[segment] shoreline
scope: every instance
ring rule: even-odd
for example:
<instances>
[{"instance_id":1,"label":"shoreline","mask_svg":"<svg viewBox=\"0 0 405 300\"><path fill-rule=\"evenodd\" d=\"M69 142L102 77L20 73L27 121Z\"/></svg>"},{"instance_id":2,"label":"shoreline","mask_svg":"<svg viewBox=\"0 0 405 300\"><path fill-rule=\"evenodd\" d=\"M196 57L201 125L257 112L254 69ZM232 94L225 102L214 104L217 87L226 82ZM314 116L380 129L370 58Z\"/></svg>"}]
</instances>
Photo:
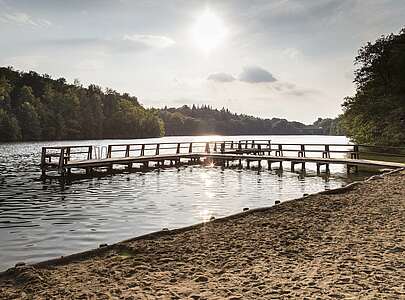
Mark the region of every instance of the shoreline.
<instances>
[{"instance_id":1,"label":"shoreline","mask_svg":"<svg viewBox=\"0 0 405 300\"><path fill-rule=\"evenodd\" d=\"M344 195L350 193L374 180L387 178L391 176L404 177L404 169L398 169L379 175L375 175L363 181L359 181L353 182L343 187L319 192L283 202L277 205L253 209L230 215L207 222L170 230L163 230L150 233L125 240L111 245L66 256L62 258L52 259L29 265L11 268L5 271L0 273L0 297L2 292L10 290L13 293L25 293L23 288L21 289L18 278L25 274L23 277L27 277L31 278L42 271L49 274L40 277L52 277L52 270L56 270L59 268L80 267L81 264L86 264L93 260L101 260L100 264L103 264L102 260L110 255L121 257L124 251L129 260L135 258L138 253L137 247L133 247L133 244L138 244L147 243L153 241L162 242L176 238L182 235L193 235L193 230L197 235L200 231L211 230L215 230L215 227L227 226L232 227L236 223L244 221L249 218L254 219L258 215L264 214L270 218L274 218L274 214L281 213L287 206L299 206L308 199ZM201 282L209 282L211 277L199 274L204 277ZM3 291L3 284L11 279L11 285L6 285ZM172 282L172 284L164 287L176 286L176 282ZM33 282L24 282L29 285L35 284L36 280ZM176 245L181 248L185 245ZM248 226L253 227L249 221ZM176 255L182 252L177 251ZM148 288L145 292L148 294ZM156 245L157 249L160 246ZM199 282L194 280L193 282Z\"/></svg>"},{"instance_id":2,"label":"shoreline","mask_svg":"<svg viewBox=\"0 0 405 300\"><path fill-rule=\"evenodd\" d=\"M62 265L77 260L89 258L93 256L98 255L121 246L122 243L149 238L164 236L170 234L174 234L198 228L212 222L225 221L229 219L240 217L258 211L265 211L283 203L294 201L298 201L314 195L331 194L336 194L350 189L355 185L360 184L377 176L377 177L391 174L403 170L401 169L395 169L391 170L387 169L380 169L380 174L371 173L373 174L361 180L352 181L341 187L321 191L313 193L297 198L290 199L274 205L254 208L227 215L219 217L215 217L215 220L211 220L204 222L197 223L177 228L161 230L154 231L112 243L113 244L107 244L103 243L99 245L99 248L94 248L57 257L51 258L41 261L30 263L25 263L24 261L16 262L16 264L24 264L24 266L41 267L57 265ZM0 271L0 279L11 271L15 270L15 266Z\"/></svg>"},{"instance_id":3,"label":"shoreline","mask_svg":"<svg viewBox=\"0 0 405 300\"><path fill-rule=\"evenodd\" d=\"M202 227L209 223L225 221L244 216L257 212L270 210L277 205L292 201L299 201L311 196L318 195L338 194L350 190L355 186L379 176L383 176L398 172L404 169L396 169L390 171L368 177L363 180L351 182L344 186L336 188L305 195L305 196L284 201L278 204L250 209L221 217L218 217L212 220L206 222L202 222L182 227L170 229L166 228L126 239L112 244L100 244L99 247L54 258L47 259L43 261L27 264L24 262L17 262L16 265L22 264L27 267L48 267L60 265L93 257L118 248L122 247L122 244L134 241L151 238L157 238L171 234L175 234ZM0 272L0 278L6 276L16 268L15 266Z\"/></svg>"}]
</instances>

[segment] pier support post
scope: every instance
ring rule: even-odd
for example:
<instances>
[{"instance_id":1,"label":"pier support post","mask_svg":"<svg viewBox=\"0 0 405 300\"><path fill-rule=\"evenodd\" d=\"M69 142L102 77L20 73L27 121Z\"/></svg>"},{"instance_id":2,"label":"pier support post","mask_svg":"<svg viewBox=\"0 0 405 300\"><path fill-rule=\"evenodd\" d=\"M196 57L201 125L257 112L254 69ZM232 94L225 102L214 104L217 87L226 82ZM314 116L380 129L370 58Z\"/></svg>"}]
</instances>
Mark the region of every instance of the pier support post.
<instances>
[{"instance_id":1,"label":"pier support post","mask_svg":"<svg viewBox=\"0 0 405 300\"><path fill-rule=\"evenodd\" d=\"M295 170L295 163L293 162L291 162L291 172L294 172Z\"/></svg>"},{"instance_id":2,"label":"pier support post","mask_svg":"<svg viewBox=\"0 0 405 300\"><path fill-rule=\"evenodd\" d=\"M349 174L353 172L354 173L358 173L358 166L356 165L348 165L346 166L347 170L347 174Z\"/></svg>"},{"instance_id":3,"label":"pier support post","mask_svg":"<svg viewBox=\"0 0 405 300\"><path fill-rule=\"evenodd\" d=\"M272 170L271 161L269 160L267 160L268 170Z\"/></svg>"},{"instance_id":4,"label":"pier support post","mask_svg":"<svg viewBox=\"0 0 405 300\"><path fill-rule=\"evenodd\" d=\"M92 169L93 168L89 167L85 169L86 173L86 175L91 175L92 173Z\"/></svg>"},{"instance_id":5,"label":"pier support post","mask_svg":"<svg viewBox=\"0 0 405 300\"><path fill-rule=\"evenodd\" d=\"M247 167L249 170L250 166L250 160L247 160Z\"/></svg>"}]
</instances>

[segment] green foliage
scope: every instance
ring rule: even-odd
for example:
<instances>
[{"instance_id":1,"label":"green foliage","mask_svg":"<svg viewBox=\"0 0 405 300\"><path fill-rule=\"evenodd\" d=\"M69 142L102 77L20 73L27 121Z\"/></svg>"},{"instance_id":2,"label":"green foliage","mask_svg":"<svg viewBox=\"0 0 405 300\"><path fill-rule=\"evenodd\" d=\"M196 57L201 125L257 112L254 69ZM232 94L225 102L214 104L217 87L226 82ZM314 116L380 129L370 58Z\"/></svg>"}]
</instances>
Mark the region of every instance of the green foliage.
<instances>
[{"instance_id":1,"label":"green foliage","mask_svg":"<svg viewBox=\"0 0 405 300\"><path fill-rule=\"evenodd\" d=\"M321 118L317 118L319 119L312 124L317 127L322 128L323 132L323 134L328 135L346 135L346 133L344 129L341 124L342 114L338 117L333 119L331 118L327 118L323 119Z\"/></svg>"},{"instance_id":2,"label":"green foliage","mask_svg":"<svg viewBox=\"0 0 405 300\"><path fill-rule=\"evenodd\" d=\"M21 131L17 120L13 114L6 113L8 112L3 109L0 109L0 142L5 142L12 141L10 142L19 141L21 138Z\"/></svg>"},{"instance_id":3,"label":"green foliage","mask_svg":"<svg viewBox=\"0 0 405 300\"><path fill-rule=\"evenodd\" d=\"M346 97L343 105L344 109L344 113L341 119L341 124L353 140L359 143L379 145L405 146L405 28L398 34L391 34L387 36L382 36L373 43L369 43L359 50L359 54L355 59L355 64L359 66L355 73L355 82L357 86L356 94L352 97Z\"/></svg>"},{"instance_id":4,"label":"green foliage","mask_svg":"<svg viewBox=\"0 0 405 300\"><path fill-rule=\"evenodd\" d=\"M29 102L24 102L20 108L19 118L20 122L20 126L22 133L22 140L36 140L40 139L41 135L41 129L39 117L34 106Z\"/></svg>"},{"instance_id":5,"label":"green foliage","mask_svg":"<svg viewBox=\"0 0 405 300\"><path fill-rule=\"evenodd\" d=\"M135 97L125 94L121 94L109 89L104 92L99 86L91 85L85 89L76 79L73 85L67 84L64 78L54 80L48 75L40 75L32 71L27 73L15 71L11 68L0 68L0 141L39 140L86 139L156 137L164 134L164 126L156 111L146 109L141 106Z\"/></svg>"},{"instance_id":6,"label":"green foliage","mask_svg":"<svg viewBox=\"0 0 405 300\"><path fill-rule=\"evenodd\" d=\"M290 122L284 119L275 118L271 119L263 119L241 114L241 115L232 113L227 109L217 110L205 105L198 107L194 105L192 107L184 106L180 108L165 108L160 111L160 117L164 120L166 135L194 135L211 134L234 135L255 134L259 135L274 134L322 134L324 130L311 126L307 126L298 122Z\"/></svg>"}]
</instances>

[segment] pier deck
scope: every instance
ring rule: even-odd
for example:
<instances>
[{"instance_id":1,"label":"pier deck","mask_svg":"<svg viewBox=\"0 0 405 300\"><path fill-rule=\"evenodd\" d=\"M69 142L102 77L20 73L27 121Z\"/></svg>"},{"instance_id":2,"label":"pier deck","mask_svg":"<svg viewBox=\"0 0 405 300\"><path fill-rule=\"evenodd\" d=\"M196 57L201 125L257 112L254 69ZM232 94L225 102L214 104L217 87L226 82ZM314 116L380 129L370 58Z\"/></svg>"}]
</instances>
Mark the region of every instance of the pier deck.
<instances>
[{"instance_id":1,"label":"pier deck","mask_svg":"<svg viewBox=\"0 0 405 300\"><path fill-rule=\"evenodd\" d=\"M102 168L111 173L115 165L124 165L130 171L136 163L148 168L149 163L155 163L156 167L164 166L167 161L171 166L178 165L182 161L197 163L207 161L226 166L233 162L237 161L240 167L244 161L249 168L251 162L257 162L260 169L264 160L270 170L273 163L279 163L279 168L283 168L283 162L291 162L291 171L299 163L304 170L306 163L315 163L319 174L321 166L325 166L325 171L329 172L329 164L342 164L347 166L348 173L352 170L356 171L361 166L385 168L405 168L405 163L373 160L361 159L358 145L346 144L277 144L261 140L244 141L194 142L134 144L109 145L105 147L105 156L99 146L90 146L43 147L41 163L42 175L47 178L49 171L57 171L58 176L64 177L72 174L72 170L85 170L87 175L91 175L95 169Z\"/></svg>"}]
</instances>

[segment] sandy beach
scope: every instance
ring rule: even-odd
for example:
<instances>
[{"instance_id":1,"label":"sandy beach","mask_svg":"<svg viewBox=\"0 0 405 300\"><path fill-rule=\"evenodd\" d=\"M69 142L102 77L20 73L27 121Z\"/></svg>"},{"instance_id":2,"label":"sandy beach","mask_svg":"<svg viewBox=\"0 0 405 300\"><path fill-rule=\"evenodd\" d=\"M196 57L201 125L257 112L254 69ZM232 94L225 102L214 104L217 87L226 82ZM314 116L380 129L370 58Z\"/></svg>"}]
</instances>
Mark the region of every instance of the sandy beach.
<instances>
[{"instance_id":1,"label":"sandy beach","mask_svg":"<svg viewBox=\"0 0 405 300\"><path fill-rule=\"evenodd\" d=\"M21 266L9 270L0 277L0 299L214 299L405 299L405 170L390 175L376 176L372 180L329 194L318 194L280 204L270 208L249 211L232 217L217 220L183 230L165 231L103 248L98 251L54 262L31 266Z\"/></svg>"}]
</instances>

